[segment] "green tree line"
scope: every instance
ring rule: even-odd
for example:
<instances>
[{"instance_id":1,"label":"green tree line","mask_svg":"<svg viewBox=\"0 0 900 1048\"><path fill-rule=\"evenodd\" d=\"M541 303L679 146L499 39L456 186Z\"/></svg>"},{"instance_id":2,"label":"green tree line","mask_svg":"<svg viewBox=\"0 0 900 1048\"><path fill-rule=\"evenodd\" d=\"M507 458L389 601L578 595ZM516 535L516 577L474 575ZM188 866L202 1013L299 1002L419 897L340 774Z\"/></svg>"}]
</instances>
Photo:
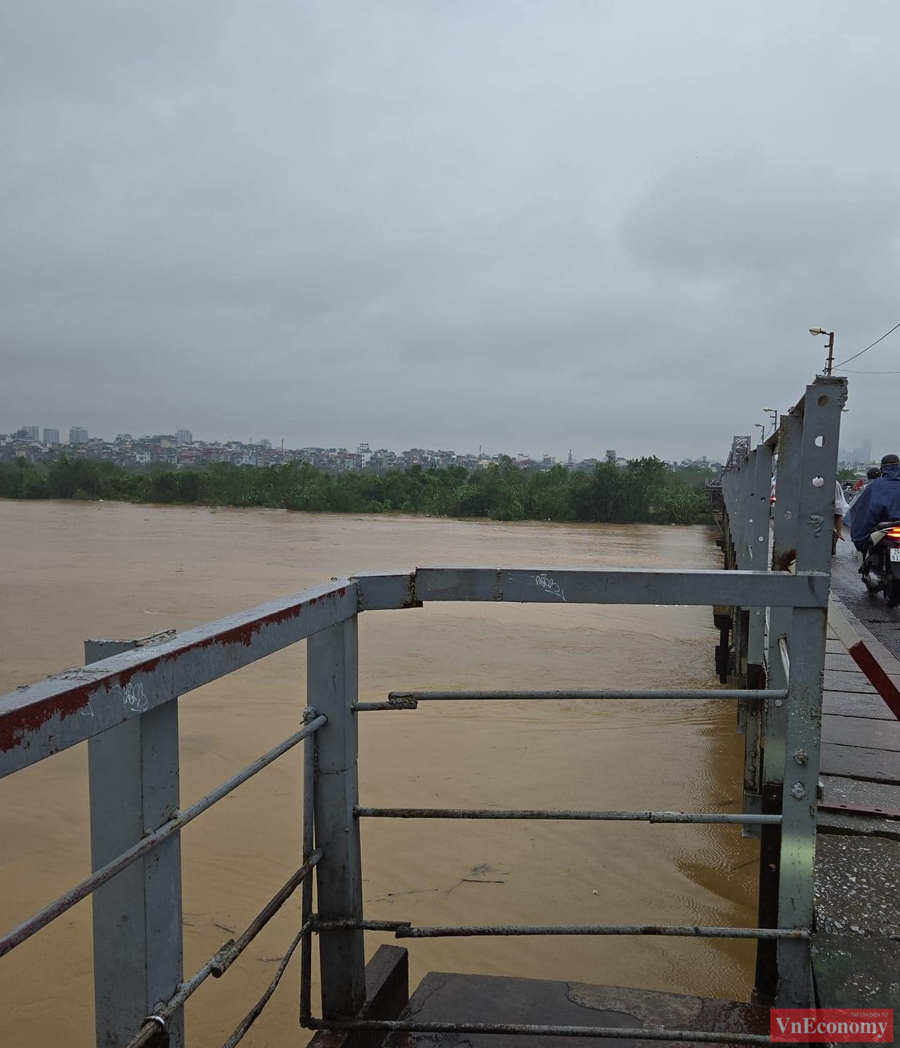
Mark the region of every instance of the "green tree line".
<instances>
[{"instance_id":1,"label":"green tree line","mask_svg":"<svg viewBox=\"0 0 900 1048\"><path fill-rule=\"evenodd\" d=\"M588 473L556 466L547 471L523 471L507 456L488 467L469 471L463 466L424 469L420 466L378 474L351 472L334 475L300 462L259 468L218 463L201 470L156 469L148 472L129 471L112 463L62 457L48 465L32 464L23 459L0 464L0 497L29 499L60 498L243 507L278 507L301 511L364 512L395 512L454 517L482 517L505 521L536 520L632 523L689 524L705 519L708 504L701 490L680 477L678 473L656 457L633 460L625 468L602 462Z\"/></svg>"}]
</instances>

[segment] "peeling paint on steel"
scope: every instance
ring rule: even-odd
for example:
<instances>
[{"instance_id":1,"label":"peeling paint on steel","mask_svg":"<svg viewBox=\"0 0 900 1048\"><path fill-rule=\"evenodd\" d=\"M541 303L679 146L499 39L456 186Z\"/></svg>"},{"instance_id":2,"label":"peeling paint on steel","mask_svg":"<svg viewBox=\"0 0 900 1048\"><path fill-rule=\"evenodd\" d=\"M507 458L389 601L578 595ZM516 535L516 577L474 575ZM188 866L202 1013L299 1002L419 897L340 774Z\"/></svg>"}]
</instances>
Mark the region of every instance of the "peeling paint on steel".
<instances>
[{"instance_id":1,"label":"peeling paint on steel","mask_svg":"<svg viewBox=\"0 0 900 1048\"><path fill-rule=\"evenodd\" d=\"M0 777L74 745L297 641L356 613L356 587L347 579L338 579L338 585L315 587L291 598L261 606L191 630L154 647L128 651L94 663L89 670L71 671L0 696ZM126 702L129 696L140 701Z\"/></svg>"}]
</instances>

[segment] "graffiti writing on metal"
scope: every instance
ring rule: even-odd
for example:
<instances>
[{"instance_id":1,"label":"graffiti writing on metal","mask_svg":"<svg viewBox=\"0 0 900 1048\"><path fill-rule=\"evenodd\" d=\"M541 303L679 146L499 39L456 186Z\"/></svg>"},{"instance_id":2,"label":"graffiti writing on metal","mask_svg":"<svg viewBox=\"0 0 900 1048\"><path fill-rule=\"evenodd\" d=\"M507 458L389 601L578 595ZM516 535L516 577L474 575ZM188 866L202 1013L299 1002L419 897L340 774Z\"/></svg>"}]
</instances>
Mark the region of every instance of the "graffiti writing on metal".
<instances>
[{"instance_id":1,"label":"graffiti writing on metal","mask_svg":"<svg viewBox=\"0 0 900 1048\"><path fill-rule=\"evenodd\" d=\"M565 602L566 599L565 594L559 583L543 573L535 576L535 584L549 594L558 597Z\"/></svg>"},{"instance_id":2,"label":"graffiti writing on metal","mask_svg":"<svg viewBox=\"0 0 900 1048\"><path fill-rule=\"evenodd\" d=\"M123 688L119 685L116 689L122 696L124 706L127 712L132 712L141 713L147 711L149 707L149 700L144 691L143 683L134 684L130 682Z\"/></svg>"}]
</instances>

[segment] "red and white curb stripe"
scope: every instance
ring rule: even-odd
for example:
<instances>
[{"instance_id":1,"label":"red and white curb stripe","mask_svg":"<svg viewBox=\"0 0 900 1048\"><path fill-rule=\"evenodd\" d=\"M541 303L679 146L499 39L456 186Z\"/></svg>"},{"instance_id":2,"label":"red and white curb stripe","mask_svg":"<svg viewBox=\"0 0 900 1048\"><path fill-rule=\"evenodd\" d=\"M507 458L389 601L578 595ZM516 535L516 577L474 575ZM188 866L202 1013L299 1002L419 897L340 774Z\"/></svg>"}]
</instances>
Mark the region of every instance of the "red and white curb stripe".
<instances>
[{"instance_id":1,"label":"red and white curb stripe","mask_svg":"<svg viewBox=\"0 0 900 1048\"><path fill-rule=\"evenodd\" d=\"M897 682L900 677L900 665L879 642L874 640L868 630L836 599L829 600L828 624L862 672L877 691L896 718L900 720L900 689Z\"/></svg>"}]
</instances>

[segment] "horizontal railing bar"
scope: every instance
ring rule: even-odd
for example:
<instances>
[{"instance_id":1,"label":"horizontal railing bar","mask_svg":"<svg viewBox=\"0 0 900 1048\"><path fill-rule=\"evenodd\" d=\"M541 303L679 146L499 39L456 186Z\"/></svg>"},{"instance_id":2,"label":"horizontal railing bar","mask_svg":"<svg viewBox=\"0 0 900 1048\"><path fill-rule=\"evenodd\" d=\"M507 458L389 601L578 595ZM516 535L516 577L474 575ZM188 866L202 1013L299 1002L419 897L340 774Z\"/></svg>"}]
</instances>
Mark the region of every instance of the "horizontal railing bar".
<instances>
[{"instance_id":1,"label":"horizontal railing bar","mask_svg":"<svg viewBox=\"0 0 900 1048\"><path fill-rule=\"evenodd\" d=\"M829 574L820 572L770 572L662 569L588 569L419 568L413 572L335 579L329 584L192 629L153 646L136 648L0 696L0 778L107 730L365 610L416 607L427 601L505 601L529 603L648 604L675 606L827 607Z\"/></svg>"},{"instance_id":2,"label":"horizontal railing bar","mask_svg":"<svg viewBox=\"0 0 900 1048\"><path fill-rule=\"evenodd\" d=\"M658 936L749 939L760 940L777 939L805 939L809 937L806 930L699 926L607 925L552 925L548 926L532 925L495 925L497 926L417 927L402 928L395 931L396 938L416 938L492 936Z\"/></svg>"},{"instance_id":3,"label":"horizontal railing bar","mask_svg":"<svg viewBox=\"0 0 900 1048\"><path fill-rule=\"evenodd\" d=\"M317 850L311 854L308 860L291 877L262 910L237 941L229 940L192 976L181 984L175 994L166 1003L156 1006L153 1017L146 1020L137 1034L124 1048L146 1048L159 1033L161 1029L165 1030L169 1021L209 976L220 977L228 968L296 889L310 874L322 857L322 852ZM307 934L312 930L309 922L301 928L301 934Z\"/></svg>"},{"instance_id":4,"label":"horizontal railing bar","mask_svg":"<svg viewBox=\"0 0 900 1048\"><path fill-rule=\"evenodd\" d=\"M246 767L189 807L179 813L43 909L0 938L0 958L6 954L81 901L102 885L178 831L213 805L328 722L326 717L318 716L297 732Z\"/></svg>"},{"instance_id":5,"label":"horizontal railing bar","mask_svg":"<svg viewBox=\"0 0 900 1048\"><path fill-rule=\"evenodd\" d=\"M389 694L388 705L395 704L399 708L402 701L538 700L556 701L575 700L638 700L642 701L697 700L750 700L787 698L787 690L714 689L678 689L641 691L631 690L500 690L441 691L394 691ZM356 708L362 709L365 704L359 703Z\"/></svg>"},{"instance_id":6,"label":"horizontal railing bar","mask_svg":"<svg viewBox=\"0 0 900 1048\"><path fill-rule=\"evenodd\" d=\"M346 578L197 627L154 646L140 647L52 677L0 696L0 778L79 743L302 640L358 613L356 586Z\"/></svg>"},{"instance_id":7,"label":"horizontal railing bar","mask_svg":"<svg viewBox=\"0 0 900 1048\"><path fill-rule=\"evenodd\" d=\"M383 710L416 710L418 705L416 699L398 699L393 697L386 701L376 702L357 702L352 707L353 712L359 712Z\"/></svg>"},{"instance_id":8,"label":"horizontal railing bar","mask_svg":"<svg viewBox=\"0 0 900 1048\"><path fill-rule=\"evenodd\" d=\"M339 931L358 930L384 932L396 932L401 929L406 929L410 928L410 922L397 920L380 920L345 918L339 919L320 920L318 915L313 915L311 923L312 931L317 934L324 931Z\"/></svg>"},{"instance_id":9,"label":"horizontal railing bar","mask_svg":"<svg viewBox=\"0 0 900 1048\"><path fill-rule=\"evenodd\" d=\"M387 701L375 702L358 702L352 708L357 712L407 710L417 710L419 701L495 701L518 700L560 701L599 700L682 701L783 699L787 697L787 689L767 691L744 689L672 689L649 691L625 690L529 690L515 691L509 690L481 691L417 691L391 692Z\"/></svg>"},{"instance_id":10,"label":"horizontal railing bar","mask_svg":"<svg viewBox=\"0 0 900 1048\"><path fill-rule=\"evenodd\" d=\"M687 813L663 811L615 811L516 809L477 809L393 808L356 806L353 811L358 817L428 819L457 819L514 820L519 819L593 821L640 821L656 823L741 824L747 825L780 824L782 819L781 814L767 814Z\"/></svg>"},{"instance_id":11,"label":"horizontal railing bar","mask_svg":"<svg viewBox=\"0 0 900 1048\"><path fill-rule=\"evenodd\" d=\"M655 1027L639 1028L556 1025L417 1021L413 1019L401 1020L330 1019L310 1018L300 1023L304 1027L317 1030L349 1031L442 1033L457 1034L461 1033L625 1039L639 1041L654 1040L663 1041L771 1045L770 1035L714 1031L663 1030Z\"/></svg>"},{"instance_id":12,"label":"horizontal railing bar","mask_svg":"<svg viewBox=\"0 0 900 1048\"><path fill-rule=\"evenodd\" d=\"M804 940L809 938L809 931L802 929L742 928L709 926L623 925L511 925L433 926L413 927L410 922L396 921L340 920L315 922L313 932L340 930L394 931L396 938L417 938L503 936L657 936L748 939L761 940L792 939Z\"/></svg>"},{"instance_id":13,"label":"horizontal railing bar","mask_svg":"<svg viewBox=\"0 0 900 1048\"><path fill-rule=\"evenodd\" d=\"M494 601L556 603L685 605L704 606L720 605L751 607L827 607L829 578L826 573L808 572L797 573L766 571L651 569L628 568L587 570L539 568L523 569L484 568L420 568L415 571L414 594L417 602L440 601Z\"/></svg>"}]
</instances>

